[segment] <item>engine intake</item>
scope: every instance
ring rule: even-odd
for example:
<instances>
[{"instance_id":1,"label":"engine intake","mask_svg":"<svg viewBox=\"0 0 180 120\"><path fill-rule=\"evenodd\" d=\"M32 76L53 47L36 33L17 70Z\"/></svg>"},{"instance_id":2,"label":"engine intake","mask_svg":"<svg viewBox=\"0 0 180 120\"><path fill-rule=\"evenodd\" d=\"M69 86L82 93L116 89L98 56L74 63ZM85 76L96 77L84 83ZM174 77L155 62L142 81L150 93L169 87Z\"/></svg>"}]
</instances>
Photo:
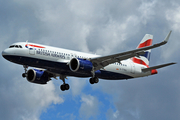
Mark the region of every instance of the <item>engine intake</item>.
<instances>
[{"instance_id":1,"label":"engine intake","mask_svg":"<svg viewBox=\"0 0 180 120\"><path fill-rule=\"evenodd\" d=\"M91 72L93 67L92 63L88 60L86 60L79 58L72 58L70 61L69 66L70 70L74 72L86 73L90 73Z\"/></svg>"},{"instance_id":2,"label":"engine intake","mask_svg":"<svg viewBox=\"0 0 180 120\"><path fill-rule=\"evenodd\" d=\"M29 71L28 69L27 76L28 77L26 77L29 82L40 84L47 84L47 83L50 79L50 78L47 72L41 70L35 69L30 69Z\"/></svg>"}]
</instances>

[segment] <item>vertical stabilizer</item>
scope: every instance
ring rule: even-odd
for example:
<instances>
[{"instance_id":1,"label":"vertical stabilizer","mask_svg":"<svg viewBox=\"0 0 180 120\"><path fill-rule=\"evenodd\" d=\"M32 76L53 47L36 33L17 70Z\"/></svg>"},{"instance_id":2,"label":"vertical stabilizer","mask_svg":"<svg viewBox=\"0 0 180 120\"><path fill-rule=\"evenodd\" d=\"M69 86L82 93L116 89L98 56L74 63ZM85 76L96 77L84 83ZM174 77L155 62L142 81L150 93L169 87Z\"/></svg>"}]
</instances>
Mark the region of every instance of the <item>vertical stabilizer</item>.
<instances>
[{"instance_id":1,"label":"vertical stabilizer","mask_svg":"<svg viewBox=\"0 0 180 120\"><path fill-rule=\"evenodd\" d=\"M133 57L132 60L134 63L141 64L146 66L149 67L149 63L150 59L151 50L146 50L144 55L142 55L138 57ZM152 45L153 37L153 35L147 34L146 34L143 39L142 39L140 43L137 47L136 49L145 47L150 46Z\"/></svg>"}]
</instances>

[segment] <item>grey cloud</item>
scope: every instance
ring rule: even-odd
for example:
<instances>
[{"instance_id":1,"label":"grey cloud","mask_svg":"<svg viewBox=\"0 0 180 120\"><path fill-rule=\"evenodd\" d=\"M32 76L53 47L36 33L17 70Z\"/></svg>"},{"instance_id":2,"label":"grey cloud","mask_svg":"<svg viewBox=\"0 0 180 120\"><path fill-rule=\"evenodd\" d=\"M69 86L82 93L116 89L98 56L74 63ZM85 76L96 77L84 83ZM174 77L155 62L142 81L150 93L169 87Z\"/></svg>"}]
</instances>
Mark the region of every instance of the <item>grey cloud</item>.
<instances>
[{"instance_id":1,"label":"grey cloud","mask_svg":"<svg viewBox=\"0 0 180 120\"><path fill-rule=\"evenodd\" d=\"M41 25L40 21L36 18L34 9L28 6L24 6L20 4L13 1L4 1L0 6L1 11L0 14L1 18L2 18L0 23L1 27L0 32L1 37L4 36L8 36L8 39L4 40L10 44L9 40L10 41L12 42L20 41L24 41L28 40L35 41L42 35L42 32L41 31L45 32L42 27L41 29ZM43 34L45 35L47 33Z\"/></svg>"},{"instance_id":2,"label":"grey cloud","mask_svg":"<svg viewBox=\"0 0 180 120\"><path fill-rule=\"evenodd\" d=\"M179 109L179 98L178 94L179 88L179 81L178 83L179 76L173 71L163 71L159 70L159 75L148 77L125 81L118 81L114 83L111 82L113 81L105 81L101 82L102 87L105 92L113 96L115 106L117 111L115 111L115 112L111 110L107 111L107 118L122 119L136 119L138 120L145 119L149 120L154 119L175 119L179 118L179 113L178 115ZM117 117L113 117L116 112L118 112ZM165 75L168 74L168 76Z\"/></svg>"}]
</instances>

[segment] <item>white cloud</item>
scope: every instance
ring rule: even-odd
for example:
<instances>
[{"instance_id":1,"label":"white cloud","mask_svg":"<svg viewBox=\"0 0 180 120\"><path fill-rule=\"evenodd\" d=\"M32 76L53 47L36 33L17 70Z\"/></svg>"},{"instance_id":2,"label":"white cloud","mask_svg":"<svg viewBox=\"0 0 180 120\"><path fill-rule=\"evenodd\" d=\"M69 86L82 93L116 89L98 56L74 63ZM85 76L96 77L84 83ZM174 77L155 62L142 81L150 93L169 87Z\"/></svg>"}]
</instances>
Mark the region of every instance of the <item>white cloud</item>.
<instances>
[{"instance_id":1,"label":"white cloud","mask_svg":"<svg viewBox=\"0 0 180 120\"><path fill-rule=\"evenodd\" d=\"M116 111L113 115L114 118L118 118L119 114L119 111Z\"/></svg>"},{"instance_id":2,"label":"white cloud","mask_svg":"<svg viewBox=\"0 0 180 120\"><path fill-rule=\"evenodd\" d=\"M138 24L139 23L137 17L134 15L130 16L127 16L122 23L117 22L119 21L115 21L112 19L110 20L108 24L104 27L105 28L101 30L99 34L101 35L101 39L103 40L101 44L104 46L98 48L96 52L97 54L101 54L106 55L111 53L114 48L120 47L122 49L125 47L121 46L122 42L126 40L127 40L128 36L131 33L128 33L131 28L132 27L136 27ZM132 33L134 34L137 32ZM111 43L109 44L106 43Z\"/></svg>"},{"instance_id":3,"label":"white cloud","mask_svg":"<svg viewBox=\"0 0 180 120\"><path fill-rule=\"evenodd\" d=\"M155 1L157 0L153 0L149 2L148 0L148 2L143 0L142 3L138 9L138 10L141 14L140 13L141 19L142 22L144 22L142 23L146 25L148 20L152 18L153 14L154 16L155 14L154 8L157 2Z\"/></svg>"},{"instance_id":4,"label":"white cloud","mask_svg":"<svg viewBox=\"0 0 180 120\"><path fill-rule=\"evenodd\" d=\"M179 31L180 33L180 6L178 6L176 5L174 9L168 9L166 12L166 18L170 23L171 21L171 28L176 31Z\"/></svg>"},{"instance_id":5,"label":"white cloud","mask_svg":"<svg viewBox=\"0 0 180 120\"><path fill-rule=\"evenodd\" d=\"M87 95L83 94L81 97L81 106L79 112L81 118L85 119L89 119L90 117L95 118L96 118L96 117L99 113L99 109L100 103L97 98L91 95Z\"/></svg>"},{"instance_id":6,"label":"white cloud","mask_svg":"<svg viewBox=\"0 0 180 120\"><path fill-rule=\"evenodd\" d=\"M72 77L74 78L69 78L71 79L70 82L72 94L74 96L81 95L82 93L83 88L85 87L86 83L87 80L85 80L89 78L82 79L84 78L76 78Z\"/></svg>"},{"instance_id":7,"label":"white cloud","mask_svg":"<svg viewBox=\"0 0 180 120\"><path fill-rule=\"evenodd\" d=\"M167 15L165 16L168 22L169 27L171 28L172 32L169 43L167 44L170 44L165 47L167 48L163 48L163 52L162 57L167 60L171 59L175 52L176 54L177 50L178 52L180 48L179 49L180 44L179 39L176 39L180 37L180 35L178 34L180 31L180 6L177 2L176 5L174 2L173 4L174 8L168 9L167 9L165 13Z\"/></svg>"},{"instance_id":8,"label":"white cloud","mask_svg":"<svg viewBox=\"0 0 180 120\"><path fill-rule=\"evenodd\" d=\"M24 69L16 65L12 65L9 67L13 72L13 70L17 72L15 72L8 77L5 72L3 76L4 79L1 79L1 86L0 93L1 99L0 103L1 107L0 114L1 118L6 119L15 119L26 120L30 120L34 119L35 120L39 120L39 118L42 112L46 112L44 111L52 104L60 104L64 102L64 101L55 90L55 86L54 85L51 81L46 85L38 85L31 83L27 82L27 80L17 76L18 73L20 77L21 76L20 69ZM8 64L10 64L9 61Z\"/></svg>"}]
</instances>

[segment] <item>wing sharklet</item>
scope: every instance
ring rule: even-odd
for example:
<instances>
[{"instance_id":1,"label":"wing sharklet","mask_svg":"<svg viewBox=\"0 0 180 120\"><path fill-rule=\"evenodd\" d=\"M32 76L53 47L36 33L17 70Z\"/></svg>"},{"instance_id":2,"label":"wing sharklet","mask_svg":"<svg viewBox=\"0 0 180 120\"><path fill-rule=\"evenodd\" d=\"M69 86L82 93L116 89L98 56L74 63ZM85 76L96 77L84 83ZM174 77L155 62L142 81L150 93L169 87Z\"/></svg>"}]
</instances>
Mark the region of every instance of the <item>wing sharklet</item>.
<instances>
[{"instance_id":1,"label":"wing sharklet","mask_svg":"<svg viewBox=\"0 0 180 120\"><path fill-rule=\"evenodd\" d=\"M150 71L154 69L157 69L165 67L170 65L177 64L175 63L166 63L168 64L164 64L156 66L155 66L148 68L146 68L142 69L142 72L146 72Z\"/></svg>"},{"instance_id":2,"label":"wing sharklet","mask_svg":"<svg viewBox=\"0 0 180 120\"><path fill-rule=\"evenodd\" d=\"M172 29L166 37L164 41L166 43L167 43L171 34L172 31Z\"/></svg>"}]
</instances>

